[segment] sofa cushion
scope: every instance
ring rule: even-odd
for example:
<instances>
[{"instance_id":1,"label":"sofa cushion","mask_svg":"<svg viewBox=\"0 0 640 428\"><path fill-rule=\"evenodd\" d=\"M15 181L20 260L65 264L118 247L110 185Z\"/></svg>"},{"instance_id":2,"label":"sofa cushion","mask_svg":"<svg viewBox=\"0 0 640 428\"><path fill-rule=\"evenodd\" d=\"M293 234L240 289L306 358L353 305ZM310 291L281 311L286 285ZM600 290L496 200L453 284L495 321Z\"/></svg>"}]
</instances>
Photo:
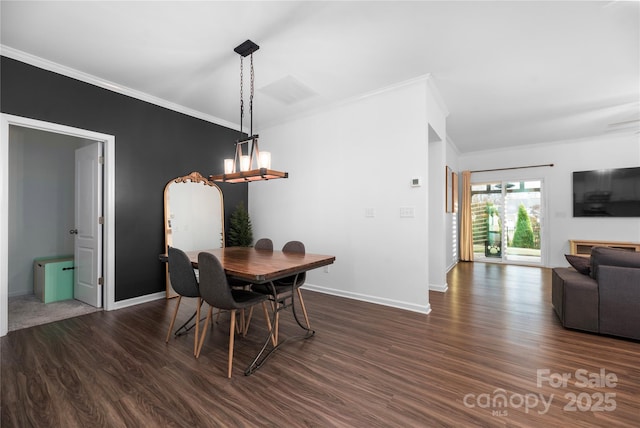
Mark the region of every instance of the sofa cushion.
<instances>
[{"instance_id":1,"label":"sofa cushion","mask_svg":"<svg viewBox=\"0 0 640 428\"><path fill-rule=\"evenodd\" d=\"M580 273L585 275L589 275L591 270L591 265L590 258L581 256L565 254L565 257L569 263L574 269Z\"/></svg>"},{"instance_id":2,"label":"sofa cushion","mask_svg":"<svg viewBox=\"0 0 640 428\"><path fill-rule=\"evenodd\" d=\"M626 250L604 247L593 247L591 253L591 271L590 276L597 280L598 278L598 270L600 265L624 267L640 268L640 252L635 252Z\"/></svg>"}]
</instances>

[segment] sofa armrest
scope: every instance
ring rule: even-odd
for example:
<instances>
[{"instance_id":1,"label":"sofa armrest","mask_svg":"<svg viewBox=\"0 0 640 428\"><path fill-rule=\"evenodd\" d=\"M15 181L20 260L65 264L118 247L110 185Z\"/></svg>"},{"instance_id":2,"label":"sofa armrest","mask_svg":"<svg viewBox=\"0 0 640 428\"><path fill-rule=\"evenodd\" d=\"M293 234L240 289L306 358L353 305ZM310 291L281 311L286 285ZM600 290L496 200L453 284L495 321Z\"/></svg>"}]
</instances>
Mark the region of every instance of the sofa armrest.
<instances>
[{"instance_id":1,"label":"sofa armrest","mask_svg":"<svg viewBox=\"0 0 640 428\"><path fill-rule=\"evenodd\" d=\"M596 281L587 275L581 274L572 268L554 268L552 271L552 303L558 316L564 327L593 332L599 332L598 315L599 317L598 286Z\"/></svg>"},{"instance_id":2,"label":"sofa armrest","mask_svg":"<svg viewBox=\"0 0 640 428\"><path fill-rule=\"evenodd\" d=\"M636 268L600 265L598 275L599 309L599 327L600 333L609 334L636 339L640 339L640 269Z\"/></svg>"}]
</instances>

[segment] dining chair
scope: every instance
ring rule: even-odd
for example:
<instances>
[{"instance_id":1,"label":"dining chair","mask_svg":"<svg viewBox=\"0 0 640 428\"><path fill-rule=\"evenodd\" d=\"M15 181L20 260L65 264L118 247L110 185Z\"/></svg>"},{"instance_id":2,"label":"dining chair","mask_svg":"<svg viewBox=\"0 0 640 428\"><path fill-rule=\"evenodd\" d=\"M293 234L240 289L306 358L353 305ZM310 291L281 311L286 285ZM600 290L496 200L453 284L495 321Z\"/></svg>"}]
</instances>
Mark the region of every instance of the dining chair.
<instances>
[{"instance_id":1,"label":"dining chair","mask_svg":"<svg viewBox=\"0 0 640 428\"><path fill-rule=\"evenodd\" d=\"M261 238L255 243L254 247L256 250L260 250L273 251L273 243L271 239L269 238Z\"/></svg>"},{"instance_id":2,"label":"dining chair","mask_svg":"<svg viewBox=\"0 0 640 428\"><path fill-rule=\"evenodd\" d=\"M271 239L267 238L260 238L254 246L255 249L260 250L273 251L273 243ZM228 284L233 288L250 289L251 284L245 281L232 278L228 278ZM263 301L263 309L265 313L265 316L269 316L266 309L266 305ZM216 322L218 322L220 317L221 312L219 312L216 318ZM252 320L249 317L246 321L247 325Z\"/></svg>"},{"instance_id":3,"label":"dining chair","mask_svg":"<svg viewBox=\"0 0 640 428\"><path fill-rule=\"evenodd\" d=\"M209 304L209 309L195 358L199 358L212 315L213 307L229 311L231 316L229 332L228 378L231 378L232 370L236 317L237 310L241 310L241 334L245 337L249 324L244 322L244 310L249 308L249 319L255 305L265 302L269 296L248 290L230 288L226 274L219 260L211 253L202 252L198 256L198 262L200 285L200 293L203 300ZM267 325L270 330L270 323L267 317Z\"/></svg>"},{"instance_id":4,"label":"dining chair","mask_svg":"<svg viewBox=\"0 0 640 428\"><path fill-rule=\"evenodd\" d=\"M173 329L182 298L184 297L197 298L197 303L195 323L194 352L194 356L196 354L199 334L201 299L198 281L190 260L185 252L177 248L168 247L168 264L170 281L173 288L178 295L175 309L170 324L166 338L166 343L168 343Z\"/></svg>"},{"instance_id":5,"label":"dining chair","mask_svg":"<svg viewBox=\"0 0 640 428\"><path fill-rule=\"evenodd\" d=\"M308 316L300 288L304 283L306 279L306 271L297 275L294 275L273 281L276 295L273 295L273 288L268 284L254 284L251 289L258 293L267 295L272 301L274 311L276 312L272 338L275 347L278 341L279 310L287 306L287 300L290 299L292 305L294 297L293 292L295 290L297 294L303 314L307 328L310 330L311 328ZM288 241L281 250L285 253L292 253L305 254L305 245L300 241Z\"/></svg>"}]
</instances>

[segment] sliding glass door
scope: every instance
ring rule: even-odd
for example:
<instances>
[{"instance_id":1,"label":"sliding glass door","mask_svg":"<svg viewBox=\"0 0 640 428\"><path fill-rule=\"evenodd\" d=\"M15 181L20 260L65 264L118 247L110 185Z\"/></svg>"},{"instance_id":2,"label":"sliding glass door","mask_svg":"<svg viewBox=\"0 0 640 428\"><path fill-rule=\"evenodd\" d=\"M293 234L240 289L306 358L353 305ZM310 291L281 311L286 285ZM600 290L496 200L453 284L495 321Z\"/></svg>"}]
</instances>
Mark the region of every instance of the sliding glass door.
<instances>
[{"instance_id":1,"label":"sliding glass door","mask_svg":"<svg viewBox=\"0 0 640 428\"><path fill-rule=\"evenodd\" d=\"M529 264L541 264L541 245L542 207L541 200L542 180L528 180L526 181L509 181L472 184L472 210L474 253L474 260Z\"/></svg>"},{"instance_id":2,"label":"sliding glass door","mask_svg":"<svg viewBox=\"0 0 640 428\"><path fill-rule=\"evenodd\" d=\"M474 246L474 260L479 260L487 258L502 259L503 221L503 200L501 183L497 183L472 184L472 195L471 199L472 219L473 240Z\"/></svg>"}]
</instances>

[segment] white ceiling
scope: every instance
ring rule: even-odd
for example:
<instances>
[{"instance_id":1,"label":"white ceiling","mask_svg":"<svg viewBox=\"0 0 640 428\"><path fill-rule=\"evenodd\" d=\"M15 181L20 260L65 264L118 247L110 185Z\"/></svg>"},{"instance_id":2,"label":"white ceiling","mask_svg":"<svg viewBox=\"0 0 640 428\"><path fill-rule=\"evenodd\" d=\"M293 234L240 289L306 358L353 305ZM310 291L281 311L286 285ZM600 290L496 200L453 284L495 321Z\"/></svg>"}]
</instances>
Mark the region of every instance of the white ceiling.
<instances>
[{"instance_id":1,"label":"white ceiling","mask_svg":"<svg viewBox=\"0 0 640 428\"><path fill-rule=\"evenodd\" d=\"M102 80L127 91L131 89L228 123L239 123L239 57L232 49L248 38L261 45L254 57L256 80L254 132L282 123L298 115L430 73L450 113L447 125L448 137L463 152L580 138L617 132L638 132L640 115L640 2L612 1L523 2L515 1L407 1L235 2L212 1L114 2L1 1L1 42L4 55L28 54Z\"/></svg>"}]
</instances>

